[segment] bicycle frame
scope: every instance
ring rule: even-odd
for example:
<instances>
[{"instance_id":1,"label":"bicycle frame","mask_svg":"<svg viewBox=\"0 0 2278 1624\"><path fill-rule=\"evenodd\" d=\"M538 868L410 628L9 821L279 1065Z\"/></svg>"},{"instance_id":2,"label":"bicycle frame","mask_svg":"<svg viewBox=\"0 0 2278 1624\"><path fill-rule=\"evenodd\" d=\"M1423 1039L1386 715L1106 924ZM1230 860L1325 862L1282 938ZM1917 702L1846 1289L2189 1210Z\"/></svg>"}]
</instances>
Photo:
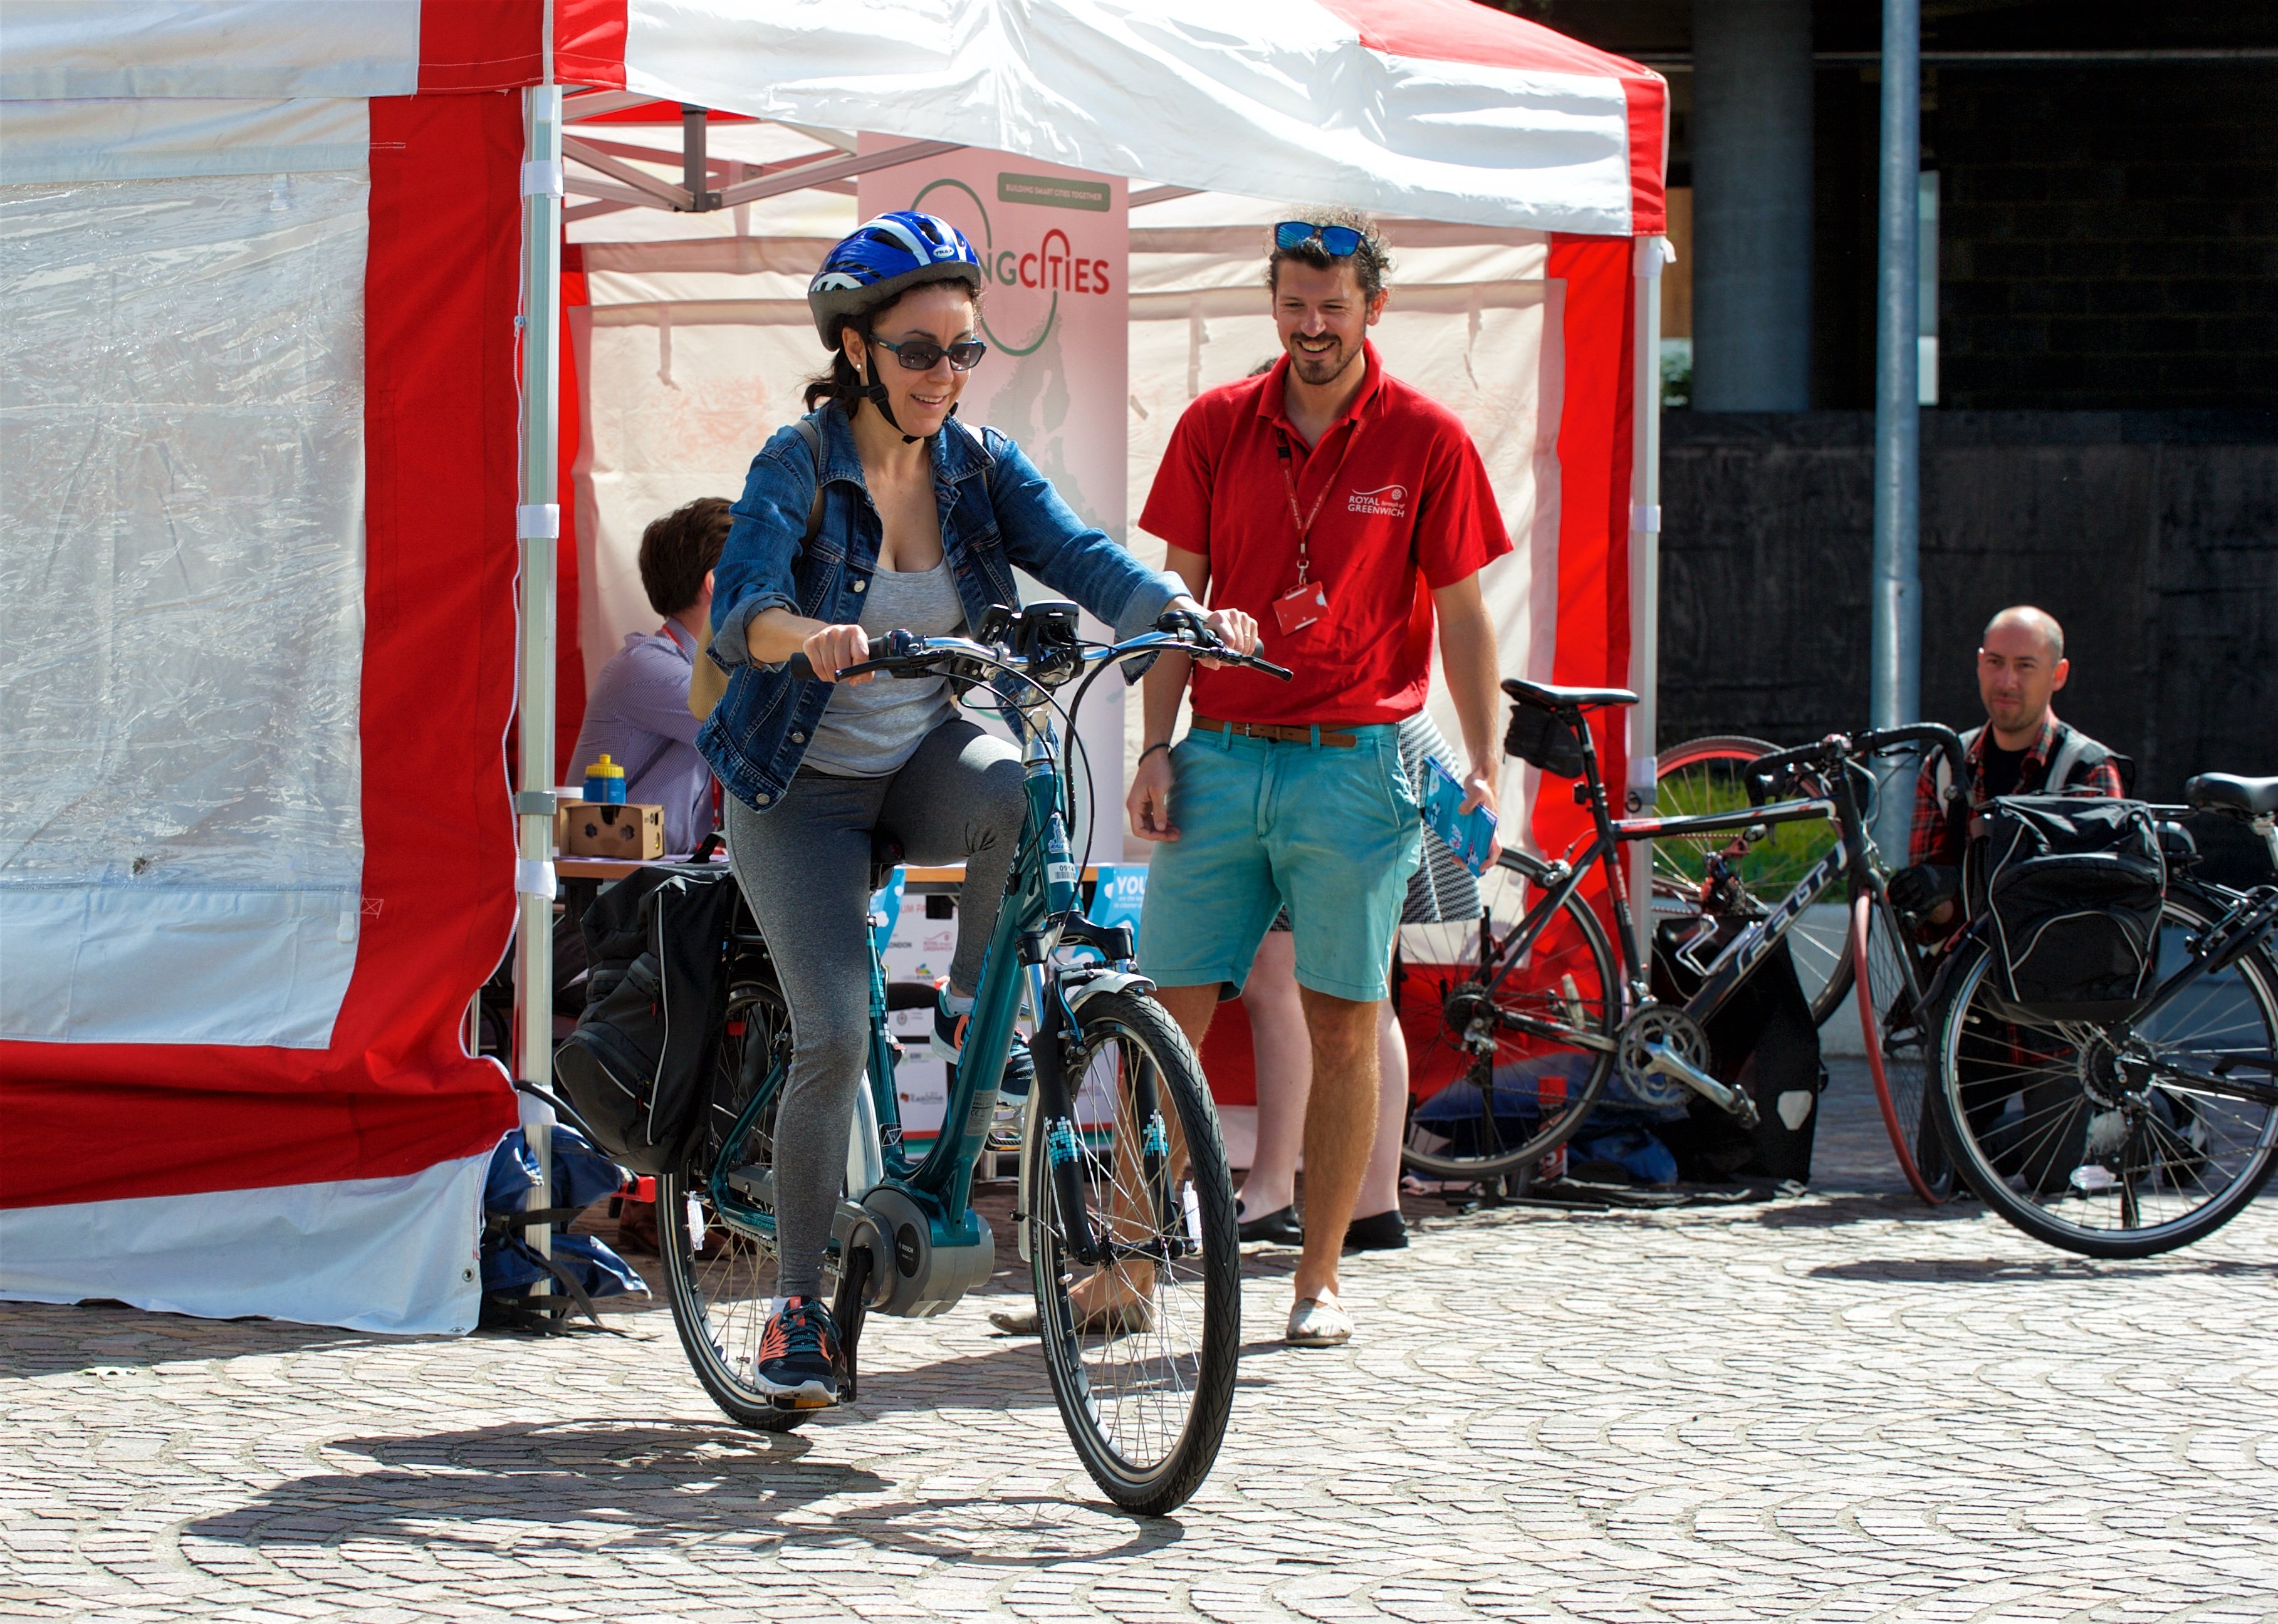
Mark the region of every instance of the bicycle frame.
<instances>
[{"instance_id":1,"label":"bicycle frame","mask_svg":"<svg viewBox=\"0 0 2278 1624\"><path fill-rule=\"evenodd\" d=\"M1709 966L1701 986L1682 1008L1696 1020L1705 1021L1724 1005L1813 902L1848 873L1873 874L1876 849L1859 811L1848 774L1838 773L1830 797L1783 801L1739 811L1663 819L1612 820L1589 729L1578 728L1583 747L1582 793L1593 815L1594 836L1578 860L1541 865L1535 873L1529 859L1506 853L1503 862L1548 888L1500 944L1483 943L1483 970L1495 966L1487 984L1491 994L1525 959L1540 935L1595 867L1604 873L1619 927L1612 934L1624 987L1624 1018L1651 999L1646 969L1638 963L1627 881L1616 855L1622 845L1640 840L1734 833L1762 825L1835 817L1839 840L1777 906L1733 938ZM1610 1051L1616 1041L1504 1010L1501 1018L1512 1028L1582 1047Z\"/></svg>"}]
</instances>

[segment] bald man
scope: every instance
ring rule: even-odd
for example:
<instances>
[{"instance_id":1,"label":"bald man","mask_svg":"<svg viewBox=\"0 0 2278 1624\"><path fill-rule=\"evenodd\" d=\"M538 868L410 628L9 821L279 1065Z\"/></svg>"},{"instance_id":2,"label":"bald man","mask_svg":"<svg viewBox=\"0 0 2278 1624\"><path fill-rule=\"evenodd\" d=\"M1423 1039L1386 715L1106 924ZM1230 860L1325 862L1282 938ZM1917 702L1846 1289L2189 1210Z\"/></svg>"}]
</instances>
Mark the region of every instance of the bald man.
<instances>
[{"instance_id":1,"label":"bald man","mask_svg":"<svg viewBox=\"0 0 2278 1624\"><path fill-rule=\"evenodd\" d=\"M2119 797L2125 794L2116 757L2103 745L2057 719L2050 702L2069 676L2062 629L2053 617L2036 606L2019 606L2003 609L1986 625L1977 656L1978 682L1988 721L1962 736L1973 808L2000 796L2069 791ZM1909 846L1910 868L1892 876L1890 889L1894 902L1936 924L1950 918L1968 832L1943 812L1948 767L1942 756L1929 763L1918 780Z\"/></svg>"}]
</instances>

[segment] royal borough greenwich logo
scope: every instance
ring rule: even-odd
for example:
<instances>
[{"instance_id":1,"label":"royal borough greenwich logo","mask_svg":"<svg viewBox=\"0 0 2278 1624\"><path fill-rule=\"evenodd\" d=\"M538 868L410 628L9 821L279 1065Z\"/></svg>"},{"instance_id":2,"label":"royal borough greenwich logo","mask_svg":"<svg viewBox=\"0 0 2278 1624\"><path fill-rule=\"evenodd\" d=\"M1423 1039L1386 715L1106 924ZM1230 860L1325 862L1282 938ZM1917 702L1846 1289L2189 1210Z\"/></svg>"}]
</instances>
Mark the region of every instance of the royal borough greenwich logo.
<instances>
[{"instance_id":1,"label":"royal borough greenwich logo","mask_svg":"<svg viewBox=\"0 0 2278 1624\"><path fill-rule=\"evenodd\" d=\"M1367 491L1355 491L1349 495L1348 511L1356 514L1398 518L1405 516L1410 492L1405 485L1395 484Z\"/></svg>"},{"instance_id":2,"label":"royal borough greenwich logo","mask_svg":"<svg viewBox=\"0 0 2278 1624\"><path fill-rule=\"evenodd\" d=\"M1046 342L1057 320L1060 297L1105 297L1112 290L1111 259L1085 240L1088 234L1081 221L1037 230L1024 210L1015 210L1001 240L980 193L960 180L943 177L922 187L907 208L944 214L964 229L975 246L985 278L1008 307L996 309L998 319L1031 331L1008 338L991 328L989 308L982 310L981 329L994 348L1012 357L1031 355ZM1112 197L1105 181L1004 173L998 175L998 201L1084 213L1106 213ZM1033 314L1038 294L1045 298L1041 320Z\"/></svg>"}]
</instances>

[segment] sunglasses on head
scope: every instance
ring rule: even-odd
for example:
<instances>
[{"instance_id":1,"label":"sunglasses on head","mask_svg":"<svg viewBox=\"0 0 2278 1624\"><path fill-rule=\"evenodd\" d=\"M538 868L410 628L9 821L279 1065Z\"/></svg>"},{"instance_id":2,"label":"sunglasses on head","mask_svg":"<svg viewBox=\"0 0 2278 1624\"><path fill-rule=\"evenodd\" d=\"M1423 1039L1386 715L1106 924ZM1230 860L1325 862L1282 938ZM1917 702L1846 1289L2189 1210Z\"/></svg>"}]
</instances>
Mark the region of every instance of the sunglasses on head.
<instances>
[{"instance_id":1,"label":"sunglasses on head","mask_svg":"<svg viewBox=\"0 0 2278 1624\"><path fill-rule=\"evenodd\" d=\"M1293 220L1278 223L1274 229L1274 239L1277 248L1283 250L1296 250L1318 236L1325 253L1334 258L1349 257L1357 251L1363 240L1362 233L1351 227Z\"/></svg>"},{"instance_id":2,"label":"sunglasses on head","mask_svg":"<svg viewBox=\"0 0 2278 1624\"><path fill-rule=\"evenodd\" d=\"M898 344L883 339L875 339L874 342L895 354L903 368L921 371L931 370L946 355L952 370L961 372L971 370L986 354L987 343L977 339L961 340L944 347L930 340L911 340Z\"/></svg>"}]
</instances>

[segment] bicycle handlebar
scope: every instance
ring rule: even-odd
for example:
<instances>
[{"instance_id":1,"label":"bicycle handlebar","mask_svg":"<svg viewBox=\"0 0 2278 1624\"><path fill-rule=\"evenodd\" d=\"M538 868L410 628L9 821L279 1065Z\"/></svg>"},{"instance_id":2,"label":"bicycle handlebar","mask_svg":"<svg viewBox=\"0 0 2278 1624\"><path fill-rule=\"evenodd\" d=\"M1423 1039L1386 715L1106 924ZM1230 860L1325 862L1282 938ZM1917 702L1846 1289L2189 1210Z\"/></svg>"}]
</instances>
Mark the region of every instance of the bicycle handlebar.
<instances>
[{"instance_id":1,"label":"bicycle handlebar","mask_svg":"<svg viewBox=\"0 0 2278 1624\"><path fill-rule=\"evenodd\" d=\"M1937 747L1952 766L1953 796L1966 796L1966 761L1959 736L1951 728L1935 722L1921 722L1850 735L1834 734L1810 744L1791 748L1755 759L1742 772L1752 804L1761 804L1796 766L1830 767L1908 743L1925 743Z\"/></svg>"}]
</instances>

